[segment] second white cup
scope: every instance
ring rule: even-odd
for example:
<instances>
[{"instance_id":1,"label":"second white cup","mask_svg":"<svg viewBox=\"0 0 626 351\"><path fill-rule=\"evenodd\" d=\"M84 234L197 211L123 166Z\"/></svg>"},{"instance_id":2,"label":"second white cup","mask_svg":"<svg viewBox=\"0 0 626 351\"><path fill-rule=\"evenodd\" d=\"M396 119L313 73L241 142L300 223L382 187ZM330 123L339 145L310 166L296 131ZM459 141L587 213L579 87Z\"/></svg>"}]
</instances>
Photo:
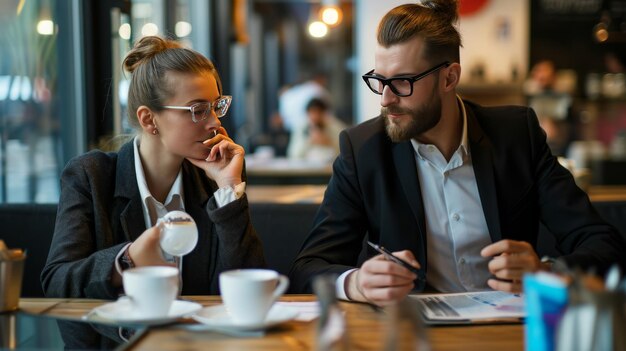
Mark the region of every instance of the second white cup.
<instances>
[{"instance_id":1,"label":"second white cup","mask_svg":"<svg viewBox=\"0 0 626 351\"><path fill-rule=\"evenodd\" d=\"M177 296L179 280L177 268L164 266L152 266L150 267L141 267L129 269L123 272L123 284L125 293L130 300L133 307L133 313L135 317L148 319L153 318L162 318L167 317L171 306Z\"/></svg>"},{"instance_id":2,"label":"second white cup","mask_svg":"<svg viewBox=\"0 0 626 351\"><path fill-rule=\"evenodd\" d=\"M228 312L234 323L242 325L254 325L263 323L272 305L286 290L289 284L288 278L273 270L261 269L241 269L222 272L219 277L219 281L222 300Z\"/></svg>"}]
</instances>

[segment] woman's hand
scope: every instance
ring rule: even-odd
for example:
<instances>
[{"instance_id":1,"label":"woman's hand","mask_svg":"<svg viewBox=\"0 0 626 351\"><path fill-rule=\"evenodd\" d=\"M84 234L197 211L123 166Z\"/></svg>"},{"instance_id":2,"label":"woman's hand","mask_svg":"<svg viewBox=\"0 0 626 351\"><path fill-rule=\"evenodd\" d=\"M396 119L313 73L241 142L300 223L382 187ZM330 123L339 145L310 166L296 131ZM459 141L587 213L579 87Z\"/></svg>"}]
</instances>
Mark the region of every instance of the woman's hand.
<instances>
[{"instance_id":1,"label":"woman's hand","mask_svg":"<svg viewBox=\"0 0 626 351\"><path fill-rule=\"evenodd\" d=\"M161 253L160 244L160 229L158 225L156 225L147 229L127 248L129 256L135 267L148 266L176 266L173 263L165 261ZM112 284L116 287L120 287L123 285L122 276L114 269L114 273L112 277Z\"/></svg>"},{"instance_id":2,"label":"woman's hand","mask_svg":"<svg viewBox=\"0 0 626 351\"><path fill-rule=\"evenodd\" d=\"M144 231L128 248L128 253L133 262L136 267L145 266L161 266L168 265L172 267L173 263L165 261L161 252L160 243L160 227L156 225Z\"/></svg>"},{"instance_id":3,"label":"woman's hand","mask_svg":"<svg viewBox=\"0 0 626 351\"><path fill-rule=\"evenodd\" d=\"M241 176L243 169L245 151L241 146L235 143L228 135L224 127L218 128L218 134L211 138L204 141L204 145L210 148L209 156L204 160L188 159L194 165L204 170L207 176L215 181L220 188L234 186L242 182Z\"/></svg>"}]
</instances>

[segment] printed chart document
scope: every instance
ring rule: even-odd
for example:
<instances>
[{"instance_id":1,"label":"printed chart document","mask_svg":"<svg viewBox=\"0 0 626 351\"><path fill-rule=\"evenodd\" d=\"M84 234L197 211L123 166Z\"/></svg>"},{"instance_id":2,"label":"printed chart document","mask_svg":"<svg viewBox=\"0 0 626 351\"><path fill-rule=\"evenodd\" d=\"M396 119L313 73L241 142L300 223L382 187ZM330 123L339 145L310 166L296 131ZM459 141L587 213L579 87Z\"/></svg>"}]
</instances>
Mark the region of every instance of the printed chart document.
<instances>
[{"instance_id":1,"label":"printed chart document","mask_svg":"<svg viewBox=\"0 0 626 351\"><path fill-rule=\"evenodd\" d=\"M444 324L494 322L513 322L518 321L525 316L523 296L517 294L513 294L497 291L484 291L482 292L475 292L444 294L429 294L411 295L412 298L416 299L419 303L426 322L432 324Z\"/></svg>"},{"instance_id":2,"label":"printed chart document","mask_svg":"<svg viewBox=\"0 0 626 351\"><path fill-rule=\"evenodd\" d=\"M319 317L320 313L320 307L318 301L308 301L294 302L278 301L274 304L286 307L296 309L298 313L296 320L305 322L309 322Z\"/></svg>"}]
</instances>

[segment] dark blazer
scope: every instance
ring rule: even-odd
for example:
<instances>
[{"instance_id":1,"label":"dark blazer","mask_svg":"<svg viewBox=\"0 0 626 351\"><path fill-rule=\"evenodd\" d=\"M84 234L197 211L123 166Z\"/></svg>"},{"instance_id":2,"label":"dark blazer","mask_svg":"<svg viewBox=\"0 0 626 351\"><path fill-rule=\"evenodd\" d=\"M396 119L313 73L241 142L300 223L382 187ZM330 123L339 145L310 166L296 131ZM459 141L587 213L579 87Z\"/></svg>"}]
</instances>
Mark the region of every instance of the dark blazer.
<instances>
[{"instance_id":1,"label":"dark blazer","mask_svg":"<svg viewBox=\"0 0 626 351\"><path fill-rule=\"evenodd\" d=\"M106 153L94 150L70 161L61 175L61 192L54 234L48 258L41 276L44 293L49 297L81 297L115 299L121 291L111 285L115 257L124 245L140 236L146 229L140 195L136 179L132 141L122 146L118 153ZM185 211L193 217L198 227L199 237L197 247L183 258L183 295L218 294L218 273L228 269L265 266L265 262L260 241L250 221L246 196L218 209L212 194L217 188L217 184L207 178L203 171L184 160L183 165L183 182Z\"/></svg>"},{"instance_id":2,"label":"dark blazer","mask_svg":"<svg viewBox=\"0 0 626 351\"><path fill-rule=\"evenodd\" d=\"M481 202L492 242L504 239L522 240L536 245L540 220L555 235L558 246L568 263L605 268L613 262L621 261L625 245L620 235L597 215L585 193L577 187L571 174L551 154L535 114L531 109L523 107L482 107L466 101L469 146ZM428 205L428 199L423 199L416 169L414 150L410 142L392 143L385 133L383 117L378 117L344 131L340 136L340 154L333 164L333 174L311 231L306 239L290 273L293 292L310 292L312 276L323 273L340 274L359 265L365 258L375 255L371 251L359 258L365 236L393 251L407 249L412 251L425 273L427 260L425 220L438 220L425 217L424 206Z\"/></svg>"}]
</instances>

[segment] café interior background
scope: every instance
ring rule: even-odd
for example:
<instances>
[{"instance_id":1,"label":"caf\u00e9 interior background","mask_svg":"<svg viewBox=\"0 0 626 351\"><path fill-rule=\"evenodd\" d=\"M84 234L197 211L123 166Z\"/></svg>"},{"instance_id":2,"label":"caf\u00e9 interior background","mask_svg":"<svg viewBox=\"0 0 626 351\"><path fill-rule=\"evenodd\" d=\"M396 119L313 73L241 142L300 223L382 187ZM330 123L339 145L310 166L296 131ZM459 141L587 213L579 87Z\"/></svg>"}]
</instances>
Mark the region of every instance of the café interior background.
<instances>
[{"instance_id":1,"label":"caf\u00e9 interior background","mask_svg":"<svg viewBox=\"0 0 626 351\"><path fill-rule=\"evenodd\" d=\"M94 148L110 148L114 136L132 132L126 122L126 97L129 76L121 70L121 61L134 42L143 35L158 34L174 38L212 58L221 74L225 92L234 96L230 114L222 121L231 135L252 156L258 146L274 142L271 120L278 109L278 96L285 87L301 82L319 73L325 74L334 114L349 126L375 116L379 113L379 99L366 88L360 77L374 66L375 30L382 13L407 1L393 0L231 0L2 0L0 4L0 155L0 202L57 202L59 195L59 175L68 159ZM527 78L533 65L541 60L552 60L557 70L558 96L548 99L548 107L564 110L566 114L540 116L560 149L558 153L582 162L576 166L591 168L594 184L626 184L626 81L623 70L626 58L626 2L622 0L461 0L460 27L464 42L461 57L463 72L459 91L462 96L483 104L532 104ZM313 30L324 6L334 6L340 10L339 23Z\"/></svg>"}]
</instances>

